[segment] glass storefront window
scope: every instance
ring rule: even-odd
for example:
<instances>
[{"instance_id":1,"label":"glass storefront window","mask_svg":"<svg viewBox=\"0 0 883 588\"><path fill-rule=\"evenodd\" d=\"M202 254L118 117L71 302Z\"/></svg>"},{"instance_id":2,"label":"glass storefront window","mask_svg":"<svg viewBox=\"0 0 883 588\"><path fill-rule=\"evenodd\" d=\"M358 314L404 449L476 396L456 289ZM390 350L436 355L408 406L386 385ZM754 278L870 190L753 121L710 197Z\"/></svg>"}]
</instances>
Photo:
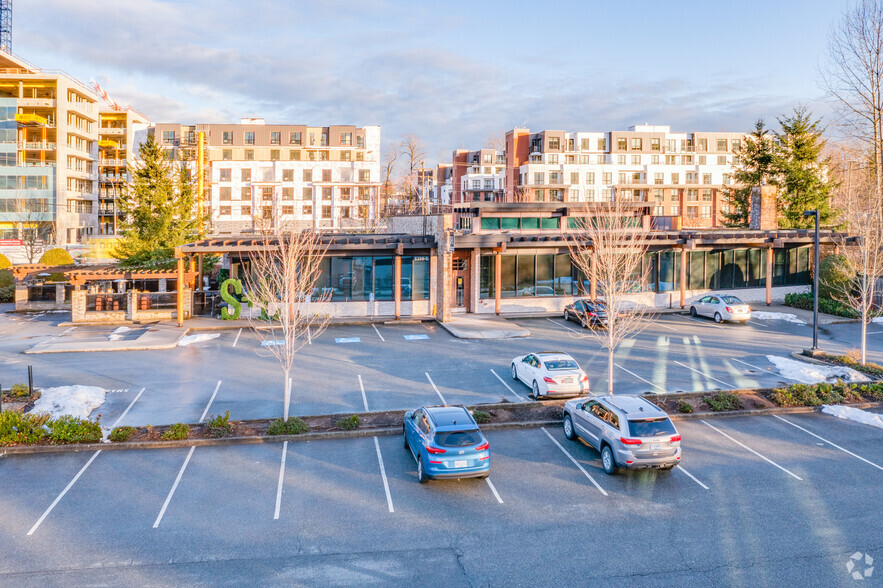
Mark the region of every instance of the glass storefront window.
<instances>
[{"instance_id":1,"label":"glass storefront window","mask_svg":"<svg viewBox=\"0 0 883 588\"><path fill-rule=\"evenodd\" d=\"M517 255L517 271L516 276L517 282L516 284L517 296L535 296L535 255Z\"/></svg>"},{"instance_id":2,"label":"glass storefront window","mask_svg":"<svg viewBox=\"0 0 883 588\"><path fill-rule=\"evenodd\" d=\"M554 256L550 254L536 255L536 274L535 295L540 296L555 296L554 281Z\"/></svg>"},{"instance_id":3,"label":"glass storefront window","mask_svg":"<svg viewBox=\"0 0 883 588\"><path fill-rule=\"evenodd\" d=\"M505 218L505 217L501 219L502 225L501 225L503 230L510 229L520 229L520 218Z\"/></svg>"},{"instance_id":4,"label":"glass storefront window","mask_svg":"<svg viewBox=\"0 0 883 588\"><path fill-rule=\"evenodd\" d=\"M501 298L514 297L516 294L516 256L512 255L503 255L501 262Z\"/></svg>"},{"instance_id":5,"label":"glass storefront window","mask_svg":"<svg viewBox=\"0 0 883 588\"><path fill-rule=\"evenodd\" d=\"M498 217L482 217L480 222L481 230L499 230L501 227L501 219Z\"/></svg>"},{"instance_id":6,"label":"glass storefront window","mask_svg":"<svg viewBox=\"0 0 883 588\"><path fill-rule=\"evenodd\" d=\"M558 218L541 218L541 229L559 229Z\"/></svg>"},{"instance_id":7,"label":"glass storefront window","mask_svg":"<svg viewBox=\"0 0 883 588\"><path fill-rule=\"evenodd\" d=\"M522 218L521 221L523 230L538 230L540 227L540 218Z\"/></svg>"},{"instance_id":8,"label":"glass storefront window","mask_svg":"<svg viewBox=\"0 0 883 588\"><path fill-rule=\"evenodd\" d=\"M558 254L554 256L554 288L556 296L575 295L575 285L573 277L573 265L570 258L570 254Z\"/></svg>"}]
</instances>

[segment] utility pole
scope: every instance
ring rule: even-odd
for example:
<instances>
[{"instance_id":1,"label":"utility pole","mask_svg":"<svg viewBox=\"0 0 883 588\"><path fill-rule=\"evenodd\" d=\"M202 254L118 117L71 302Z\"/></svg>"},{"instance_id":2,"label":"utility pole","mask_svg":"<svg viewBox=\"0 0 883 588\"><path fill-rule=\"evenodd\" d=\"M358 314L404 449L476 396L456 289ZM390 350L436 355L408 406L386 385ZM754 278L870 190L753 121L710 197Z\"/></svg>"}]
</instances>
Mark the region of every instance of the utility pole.
<instances>
[{"instance_id":1,"label":"utility pole","mask_svg":"<svg viewBox=\"0 0 883 588\"><path fill-rule=\"evenodd\" d=\"M807 210L802 215L806 217L813 216L815 229L814 234L814 255L813 278L813 344L811 349L804 351L805 355L812 356L819 354L818 341L818 310L819 288L819 229L820 215L818 210Z\"/></svg>"}]
</instances>

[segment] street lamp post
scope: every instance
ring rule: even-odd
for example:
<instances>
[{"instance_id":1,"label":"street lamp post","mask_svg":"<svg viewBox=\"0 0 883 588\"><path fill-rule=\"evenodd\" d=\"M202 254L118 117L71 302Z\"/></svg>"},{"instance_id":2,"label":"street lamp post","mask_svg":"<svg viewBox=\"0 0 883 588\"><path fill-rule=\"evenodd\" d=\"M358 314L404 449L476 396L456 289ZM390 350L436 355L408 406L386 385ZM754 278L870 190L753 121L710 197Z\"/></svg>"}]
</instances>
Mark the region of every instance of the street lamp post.
<instances>
[{"instance_id":1,"label":"street lamp post","mask_svg":"<svg viewBox=\"0 0 883 588\"><path fill-rule=\"evenodd\" d=\"M814 255L813 278L813 342L812 347L807 355L813 356L818 353L818 311L819 289L819 226L820 216L818 210L810 210L803 213L804 217L814 216L815 229L814 234Z\"/></svg>"}]
</instances>

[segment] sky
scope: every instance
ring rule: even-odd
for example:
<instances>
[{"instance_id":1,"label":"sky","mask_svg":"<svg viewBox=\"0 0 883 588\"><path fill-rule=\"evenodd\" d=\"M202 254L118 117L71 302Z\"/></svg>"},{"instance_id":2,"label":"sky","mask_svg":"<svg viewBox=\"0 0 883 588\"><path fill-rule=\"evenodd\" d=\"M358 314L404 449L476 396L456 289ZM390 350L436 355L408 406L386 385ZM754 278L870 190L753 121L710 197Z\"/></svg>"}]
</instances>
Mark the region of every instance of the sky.
<instances>
[{"instance_id":1,"label":"sky","mask_svg":"<svg viewBox=\"0 0 883 588\"><path fill-rule=\"evenodd\" d=\"M41 68L60 69L84 81L97 80L117 103L131 105L155 122L200 123L238 122L242 116L262 117L269 123L323 126L335 124L380 125L384 149L396 148L404 135L416 135L425 145L427 167L448 160L457 148L480 149L515 126L537 130L596 131L624 130L634 124L670 125L673 131L748 131L761 116L776 128L775 119L802 104L827 122L832 108L820 87L819 69L826 65L827 37L848 4L845 0L719 0L664 2L656 0L506 1L276 0L17 0L14 5L12 51Z\"/></svg>"}]
</instances>

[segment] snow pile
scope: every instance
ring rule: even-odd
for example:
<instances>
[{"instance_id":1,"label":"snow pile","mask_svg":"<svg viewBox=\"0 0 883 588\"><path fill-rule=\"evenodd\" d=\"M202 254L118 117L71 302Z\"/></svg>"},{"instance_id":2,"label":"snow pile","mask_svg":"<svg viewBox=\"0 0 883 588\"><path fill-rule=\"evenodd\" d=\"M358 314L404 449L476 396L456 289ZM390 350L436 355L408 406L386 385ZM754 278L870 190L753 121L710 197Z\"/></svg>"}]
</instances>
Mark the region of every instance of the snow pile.
<instances>
[{"instance_id":1,"label":"snow pile","mask_svg":"<svg viewBox=\"0 0 883 588\"><path fill-rule=\"evenodd\" d=\"M879 316L874 318L870 321L873 323L883 323L883 316Z\"/></svg>"},{"instance_id":2,"label":"snow pile","mask_svg":"<svg viewBox=\"0 0 883 588\"><path fill-rule=\"evenodd\" d=\"M833 405L823 405L822 412L836 417L841 419L848 420L876 427L883 429L883 416L873 413L847 406Z\"/></svg>"},{"instance_id":3,"label":"snow pile","mask_svg":"<svg viewBox=\"0 0 883 588\"><path fill-rule=\"evenodd\" d=\"M751 316L752 318L760 320L782 320L802 325L806 325L807 323L793 314L789 313L770 312L760 311L752 311Z\"/></svg>"},{"instance_id":4,"label":"snow pile","mask_svg":"<svg viewBox=\"0 0 883 588\"><path fill-rule=\"evenodd\" d=\"M116 328L109 336L108 339L110 341L115 341L123 339L125 333L131 331L131 328L123 326Z\"/></svg>"},{"instance_id":5,"label":"snow pile","mask_svg":"<svg viewBox=\"0 0 883 588\"><path fill-rule=\"evenodd\" d=\"M838 379L850 383L870 381L866 376L850 368L843 366L829 366L809 363L777 356L767 355L767 359L776 366L782 376L802 383L811 384L822 382L835 383Z\"/></svg>"},{"instance_id":6,"label":"snow pile","mask_svg":"<svg viewBox=\"0 0 883 588\"><path fill-rule=\"evenodd\" d=\"M205 333L202 333L194 335L188 335L181 338L178 342L178 346L185 346L214 339L219 337L221 335L218 333L211 334Z\"/></svg>"},{"instance_id":7,"label":"snow pile","mask_svg":"<svg viewBox=\"0 0 883 588\"><path fill-rule=\"evenodd\" d=\"M48 414L54 419L66 415L70 415L81 418L88 418L92 411L104 403L107 391L102 388L93 386L73 385L42 389L41 396L35 403L33 408L29 413L34 414L43 413Z\"/></svg>"}]
</instances>

